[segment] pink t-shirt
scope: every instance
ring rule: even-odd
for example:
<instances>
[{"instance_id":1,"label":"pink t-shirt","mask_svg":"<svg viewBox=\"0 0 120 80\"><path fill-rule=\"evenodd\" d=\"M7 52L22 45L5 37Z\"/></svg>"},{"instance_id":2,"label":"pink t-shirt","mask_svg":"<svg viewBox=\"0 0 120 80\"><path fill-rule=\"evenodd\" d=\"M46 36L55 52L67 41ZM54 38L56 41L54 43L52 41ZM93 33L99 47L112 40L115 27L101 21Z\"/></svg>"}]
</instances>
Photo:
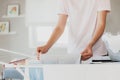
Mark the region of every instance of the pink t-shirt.
<instances>
[{"instance_id":1,"label":"pink t-shirt","mask_svg":"<svg viewBox=\"0 0 120 80\"><path fill-rule=\"evenodd\" d=\"M69 36L68 41L69 39L68 44L68 53L75 53L76 51L80 53L83 51L88 44L92 38L95 31L97 18L97 12L105 10L110 11L111 9L110 4L110 0L59 0L60 6L59 5L59 10L58 14L63 14L68 15L69 19L69 24L70 26L68 27L69 31L68 31ZM102 40L103 39L99 39L96 44L95 44L93 48L93 52L94 54L98 54L103 55L107 53L107 51L105 45Z\"/></svg>"}]
</instances>

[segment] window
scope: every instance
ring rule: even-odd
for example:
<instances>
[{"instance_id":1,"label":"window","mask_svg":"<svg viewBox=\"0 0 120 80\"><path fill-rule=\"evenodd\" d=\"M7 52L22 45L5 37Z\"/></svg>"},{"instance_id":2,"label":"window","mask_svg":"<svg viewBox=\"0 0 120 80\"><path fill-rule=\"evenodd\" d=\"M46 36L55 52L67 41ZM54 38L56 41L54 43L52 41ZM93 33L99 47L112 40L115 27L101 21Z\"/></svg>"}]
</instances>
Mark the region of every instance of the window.
<instances>
[{"instance_id":1,"label":"window","mask_svg":"<svg viewBox=\"0 0 120 80\"><path fill-rule=\"evenodd\" d=\"M29 27L29 39L30 47L35 47L39 45L44 45L49 39L54 29L54 27L52 26L42 26L32 27L33 26ZM55 43L54 47L66 47L67 46L68 38L67 39L68 35L68 29L66 28L64 32L57 42Z\"/></svg>"}]
</instances>

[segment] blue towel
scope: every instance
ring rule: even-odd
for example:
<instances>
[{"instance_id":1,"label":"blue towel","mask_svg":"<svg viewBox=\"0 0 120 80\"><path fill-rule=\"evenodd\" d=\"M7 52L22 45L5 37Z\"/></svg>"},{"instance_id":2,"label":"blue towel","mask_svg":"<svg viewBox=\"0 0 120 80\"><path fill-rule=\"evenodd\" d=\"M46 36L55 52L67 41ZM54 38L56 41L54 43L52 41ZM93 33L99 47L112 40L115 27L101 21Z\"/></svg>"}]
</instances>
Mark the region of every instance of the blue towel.
<instances>
[{"instance_id":1,"label":"blue towel","mask_svg":"<svg viewBox=\"0 0 120 80\"><path fill-rule=\"evenodd\" d=\"M22 74L21 76L21 72L20 74L15 68L6 68L3 73L3 78L6 79L10 79L8 78L13 79L19 79L23 80L24 78ZM23 69L22 68L22 70L23 70Z\"/></svg>"},{"instance_id":2,"label":"blue towel","mask_svg":"<svg viewBox=\"0 0 120 80\"><path fill-rule=\"evenodd\" d=\"M43 77L43 68L29 68L29 72L30 80L44 80Z\"/></svg>"}]
</instances>

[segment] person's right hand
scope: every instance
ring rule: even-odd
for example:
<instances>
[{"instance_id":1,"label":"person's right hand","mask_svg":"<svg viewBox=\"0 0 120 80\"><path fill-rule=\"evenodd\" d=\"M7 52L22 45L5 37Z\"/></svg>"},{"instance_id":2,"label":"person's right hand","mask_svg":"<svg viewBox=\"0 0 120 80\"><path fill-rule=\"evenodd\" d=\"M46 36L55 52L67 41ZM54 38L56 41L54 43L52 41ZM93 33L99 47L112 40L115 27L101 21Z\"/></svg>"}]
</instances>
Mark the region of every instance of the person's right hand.
<instances>
[{"instance_id":1,"label":"person's right hand","mask_svg":"<svg viewBox=\"0 0 120 80\"><path fill-rule=\"evenodd\" d=\"M45 44L44 46L41 46L37 47L37 58L39 61L40 54L44 54L48 52L48 48Z\"/></svg>"},{"instance_id":2,"label":"person's right hand","mask_svg":"<svg viewBox=\"0 0 120 80\"><path fill-rule=\"evenodd\" d=\"M41 46L37 47L37 53L39 53L46 54L44 53L48 52L48 48L45 44L44 46Z\"/></svg>"}]
</instances>

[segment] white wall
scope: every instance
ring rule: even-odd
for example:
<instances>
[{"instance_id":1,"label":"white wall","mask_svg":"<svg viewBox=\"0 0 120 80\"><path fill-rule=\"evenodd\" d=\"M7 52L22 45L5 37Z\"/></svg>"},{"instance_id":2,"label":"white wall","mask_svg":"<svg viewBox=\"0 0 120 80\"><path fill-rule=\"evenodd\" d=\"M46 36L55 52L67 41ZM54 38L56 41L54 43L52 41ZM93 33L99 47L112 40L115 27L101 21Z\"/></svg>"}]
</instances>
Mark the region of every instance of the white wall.
<instances>
[{"instance_id":1,"label":"white wall","mask_svg":"<svg viewBox=\"0 0 120 80\"><path fill-rule=\"evenodd\" d=\"M119 10L120 4L120 0L111 0L111 7L112 9L109 16L108 17L107 22L107 26L106 31L108 32L112 32L114 34L118 33L119 31L120 33L120 14L119 16L120 12L120 8Z\"/></svg>"},{"instance_id":2,"label":"white wall","mask_svg":"<svg viewBox=\"0 0 120 80\"><path fill-rule=\"evenodd\" d=\"M25 20L24 16L23 18L17 18L3 19L2 17L3 15L7 15L7 6L10 4L18 4L20 7L20 14L25 14L25 0L0 0L0 21L10 21L10 31L16 31L16 34L14 35L4 36L0 36L1 37L0 40L0 48L3 48L12 50L22 52L26 52L24 53L28 52L29 48L28 50L28 29L29 28L25 27Z\"/></svg>"}]
</instances>

